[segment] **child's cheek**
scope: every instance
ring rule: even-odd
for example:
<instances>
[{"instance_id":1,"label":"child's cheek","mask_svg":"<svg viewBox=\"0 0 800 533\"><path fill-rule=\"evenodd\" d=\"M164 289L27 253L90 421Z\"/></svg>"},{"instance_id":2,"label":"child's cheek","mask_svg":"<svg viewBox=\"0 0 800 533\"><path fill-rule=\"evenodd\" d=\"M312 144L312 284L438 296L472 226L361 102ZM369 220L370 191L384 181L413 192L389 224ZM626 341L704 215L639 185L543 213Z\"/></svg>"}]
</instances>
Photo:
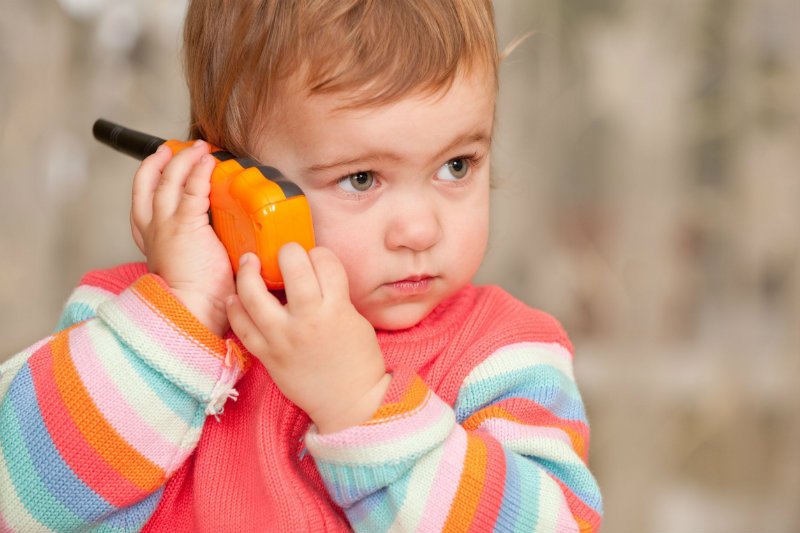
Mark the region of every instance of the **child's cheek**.
<instances>
[{"instance_id":1,"label":"child's cheek","mask_svg":"<svg viewBox=\"0 0 800 533\"><path fill-rule=\"evenodd\" d=\"M372 242L368 226L366 227L357 220L337 219L333 217L322 215L319 222L315 222L315 232L316 245L330 249L342 263L351 281L355 278L360 276L362 270L367 269L371 259L374 259L379 251Z\"/></svg>"},{"instance_id":2,"label":"child's cheek","mask_svg":"<svg viewBox=\"0 0 800 533\"><path fill-rule=\"evenodd\" d=\"M378 251L376 249L371 255L364 247L358 246L353 246L352 244L339 242L334 244L332 249L342 263L347 274L351 297L357 299L359 294L364 291L364 286L377 279L372 263L377 256Z\"/></svg>"}]
</instances>

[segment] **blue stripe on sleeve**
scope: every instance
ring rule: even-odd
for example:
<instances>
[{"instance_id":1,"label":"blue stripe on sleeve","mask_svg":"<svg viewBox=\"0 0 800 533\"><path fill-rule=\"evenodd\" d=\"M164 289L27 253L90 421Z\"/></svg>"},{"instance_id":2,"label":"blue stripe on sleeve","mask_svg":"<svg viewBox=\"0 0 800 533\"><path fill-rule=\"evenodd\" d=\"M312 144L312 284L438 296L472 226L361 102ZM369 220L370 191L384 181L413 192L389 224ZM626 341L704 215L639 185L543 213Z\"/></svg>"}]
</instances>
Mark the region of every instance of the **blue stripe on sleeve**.
<instances>
[{"instance_id":1,"label":"blue stripe on sleeve","mask_svg":"<svg viewBox=\"0 0 800 533\"><path fill-rule=\"evenodd\" d=\"M77 476L64 461L51 438L43 420L36 396L30 368L26 364L12 385L13 402L17 419L26 421L20 428L23 439L38 477L49 492L55 496L61 503L81 519L87 521L117 509L96 493Z\"/></svg>"}]
</instances>

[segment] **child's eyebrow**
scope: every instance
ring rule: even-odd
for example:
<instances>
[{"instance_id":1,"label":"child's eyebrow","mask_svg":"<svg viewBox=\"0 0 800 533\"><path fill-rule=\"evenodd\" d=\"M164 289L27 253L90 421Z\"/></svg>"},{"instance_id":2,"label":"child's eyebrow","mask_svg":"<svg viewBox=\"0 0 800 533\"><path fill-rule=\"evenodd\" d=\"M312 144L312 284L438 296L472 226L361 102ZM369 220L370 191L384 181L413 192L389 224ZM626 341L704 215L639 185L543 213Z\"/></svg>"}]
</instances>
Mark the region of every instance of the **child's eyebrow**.
<instances>
[{"instance_id":1,"label":"child's eyebrow","mask_svg":"<svg viewBox=\"0 0 800 533\"><path fill-rule=\"evenodd\" d=\"M316 173L339 167L352 165L358 163L369 162L379 160L402 161L403 157L396 153L391 151L374 151L332 162L312 165L303 170L307 173ZM487 146L491 144L491 136L489 132L485 130L479 130L465 133L457 137L437 154L432 160L434 161L441 158L448 152L460 145L478 143Z\"/></svg>"}]
</instances>

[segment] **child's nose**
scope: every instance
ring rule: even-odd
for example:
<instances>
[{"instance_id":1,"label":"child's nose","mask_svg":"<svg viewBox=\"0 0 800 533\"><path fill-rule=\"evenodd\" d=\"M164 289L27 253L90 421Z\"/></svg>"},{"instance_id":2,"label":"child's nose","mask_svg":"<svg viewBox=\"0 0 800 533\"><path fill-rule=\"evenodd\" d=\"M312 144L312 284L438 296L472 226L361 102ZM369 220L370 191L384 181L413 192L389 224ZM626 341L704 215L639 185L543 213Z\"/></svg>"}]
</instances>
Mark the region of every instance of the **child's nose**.
<instances>
[{"instance_id":1,"label":"child's nose","mask_svg":"<svg viewBox=\"0 0 800 533\"><path fill-rule=\"evenodd\" d=\"M434 200L418 198L406 198L405 201L395 203L389 216L389 222L385 237L386 245L389 249L394 250L405 248L415 251L424 251L435 245L442 238L442 227L439 214Z\"/></svg>"}]
</instances>

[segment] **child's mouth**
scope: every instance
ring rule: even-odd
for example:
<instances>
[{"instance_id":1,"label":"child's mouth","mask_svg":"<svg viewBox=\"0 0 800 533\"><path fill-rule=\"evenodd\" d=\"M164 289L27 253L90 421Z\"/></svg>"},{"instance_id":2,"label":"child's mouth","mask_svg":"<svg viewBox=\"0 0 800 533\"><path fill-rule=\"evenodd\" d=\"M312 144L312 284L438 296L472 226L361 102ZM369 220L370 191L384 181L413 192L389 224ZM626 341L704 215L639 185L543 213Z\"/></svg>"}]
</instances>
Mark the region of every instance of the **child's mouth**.
<instances>
[{"instance_id":1,"label":"child's mouth","mask_svg":"<svg viewBox=\"0 0 800 533\"><path fill-rule=\"evenodd\" d=\"M434 277L427 275L423 275L419 276L415 276L385 284L389 288L402 294L409 295L423 294L429 289Z\"/></svg>"}]
</instances>

